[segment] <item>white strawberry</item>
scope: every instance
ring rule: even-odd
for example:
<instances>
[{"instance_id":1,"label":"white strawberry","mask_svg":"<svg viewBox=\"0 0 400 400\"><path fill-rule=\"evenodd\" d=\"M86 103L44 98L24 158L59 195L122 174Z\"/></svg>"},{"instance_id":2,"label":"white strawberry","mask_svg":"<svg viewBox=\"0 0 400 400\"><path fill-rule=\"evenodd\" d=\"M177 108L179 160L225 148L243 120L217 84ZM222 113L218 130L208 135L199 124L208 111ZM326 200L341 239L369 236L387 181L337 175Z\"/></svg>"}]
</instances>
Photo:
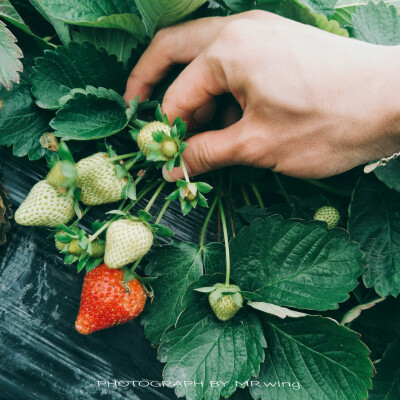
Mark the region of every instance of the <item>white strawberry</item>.
<instances>
[{"instance_id":1,"label":"white strawberry","mask_svg":"<svg viewBox=\"0 0 400 400\"><path fill-rule=\"evenodd\" d=\"M15 220L18 224L28 226L38 226L55 227L60 224L66 224L75 216L74 206L74 202L72 198L65 196L52 187L45 179L35 184L25 200L18 209L15 214Z\"/></svg>"},{"instance_id":2,"label":"white strawberry","mask_svg":"<svg viewBox=\"0 0 400 400\"><path fill-rule=\"evenodd\" d=\"M104 261L107 266L114 269L120 268L137 260L144 256L150 249L153 243L153 234L150 228L140 221L132 221L125 219L114 221L108 228L106 236L106 245Z\"/></svg>"},{"instance_id":3,"label":"white strawberry","mask_svg":"<svg viewBox=\"0 0 400 400\"><path fill-rule=\"evenodd\" d=\"M86 205L96 205L115 202L121 200L123 196L123 190L127 183L127 178L117 178L115 174L115 163L106 161L109 157L107 153L100 152L79 161L76 165L78 175L77 184L82 189L81 196L81 201Z\"/></svg>"},{"instance_id":4,"label":"white strawberry","mask_svg":"<svg viewBox=\"0 0 400 400\"><path fill-rule=\"evenodd\" d=\"M163 132L169 136L170 136L171 127L164 123L157 121L153 121L144 126L139 132L137 137L137 141L139 148L146 157L150 154L151 150L147 146L155 142L153 136L153 132L157 132L159 131ZM174 148L176 152L176 148L174 147Z\"/></svg>"}]
</instances>

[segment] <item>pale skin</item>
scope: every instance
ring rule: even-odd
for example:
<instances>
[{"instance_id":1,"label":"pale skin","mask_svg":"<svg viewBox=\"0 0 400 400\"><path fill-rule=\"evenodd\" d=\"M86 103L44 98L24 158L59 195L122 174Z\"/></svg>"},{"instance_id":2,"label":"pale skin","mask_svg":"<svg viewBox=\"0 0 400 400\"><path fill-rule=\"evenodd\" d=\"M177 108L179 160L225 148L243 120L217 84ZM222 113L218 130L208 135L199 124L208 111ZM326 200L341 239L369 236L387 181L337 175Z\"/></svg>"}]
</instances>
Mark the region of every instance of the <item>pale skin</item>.
<instances>
[{"instance_id":1,"label":"pale skin","mask_svg":"<svg viewBox=\"0 0 400 400\"><path fill-rule=\"evenodd\" d=\"M400 150L400 48L374 45L338 36L262 11L253 11L233 16L202 19L167 28L158 32L129 77L125 95L126 102L138 95L141 101L149 98L155 85L163 79L173 64L188 64L167 91L162 106L171 121L180 116L191 126L207 118L213 110L213 97L225 93L232 93L240 106L242 113L229 109L225 119L227 127L221 130L200 133L187 140L188 146L183 155L190 177L221 167L239 164L268 168L287 175L305 178L320 178L335 175L372 160L389 155ZM170 181L183 178L180 167L169 173L164 170L165 178Z\"/></svg>"}]
</instances>

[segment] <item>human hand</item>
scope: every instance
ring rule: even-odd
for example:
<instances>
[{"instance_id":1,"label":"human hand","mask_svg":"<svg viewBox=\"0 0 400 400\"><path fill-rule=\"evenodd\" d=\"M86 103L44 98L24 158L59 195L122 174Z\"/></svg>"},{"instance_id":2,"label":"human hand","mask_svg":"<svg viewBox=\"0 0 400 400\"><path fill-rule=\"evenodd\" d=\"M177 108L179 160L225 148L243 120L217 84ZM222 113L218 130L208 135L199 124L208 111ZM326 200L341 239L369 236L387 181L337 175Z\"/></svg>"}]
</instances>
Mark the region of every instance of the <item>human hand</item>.
<instances>
[{"instance_id":1,"label":"human hand","mask_svg":"<svg viewBox=\"0 0 400 400\"><path fill-rule=\"evenodd\" d=\"M191 125L196 117L209 109L214 96L229 92L235 97L243 111L242 119L224 129L200 133L187 140L188 146L183 155L190 175L197 175L219 167L238 164L268 168L292 176L312 178L320 178L340 173L366 162L392 153L400 149L399 95L399 48L374 45L341 37L262 11L254 11L228 17L205 18L160 30L132 72L127 84L126 101L139 94L141 101L149 97L155 84L164 78L172 64L189 64L165 93L162 109L172 121L179 115ZM169 172L163 171L168 180L180 179L184 175L179 167Z\"/></svg>"}]
</instances>

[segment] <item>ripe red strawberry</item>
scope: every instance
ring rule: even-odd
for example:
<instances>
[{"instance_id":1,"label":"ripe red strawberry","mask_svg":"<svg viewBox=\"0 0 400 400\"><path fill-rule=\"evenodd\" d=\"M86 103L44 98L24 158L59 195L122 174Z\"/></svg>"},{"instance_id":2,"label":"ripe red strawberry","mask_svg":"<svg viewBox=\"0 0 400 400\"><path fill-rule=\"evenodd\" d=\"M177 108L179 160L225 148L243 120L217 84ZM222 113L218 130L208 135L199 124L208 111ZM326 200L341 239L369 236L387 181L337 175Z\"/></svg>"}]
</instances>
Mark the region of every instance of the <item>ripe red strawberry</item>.
<instances>
[{"instance_id":1,"label":"ripe red strawberry","mask_svg":"<svg viewBox=\"0 0 400 400\"><path fill-rule=\"evenodd\" d=\"M85 335L103 329L127 322L138 316L143 310L146 300L146 293L141 283L136 278L126 283L123 280L123 271L110 269L104 264L102 264L86 274L83 285L79 313L75 325L78 332Z\"/></svg>"}]
</instances>

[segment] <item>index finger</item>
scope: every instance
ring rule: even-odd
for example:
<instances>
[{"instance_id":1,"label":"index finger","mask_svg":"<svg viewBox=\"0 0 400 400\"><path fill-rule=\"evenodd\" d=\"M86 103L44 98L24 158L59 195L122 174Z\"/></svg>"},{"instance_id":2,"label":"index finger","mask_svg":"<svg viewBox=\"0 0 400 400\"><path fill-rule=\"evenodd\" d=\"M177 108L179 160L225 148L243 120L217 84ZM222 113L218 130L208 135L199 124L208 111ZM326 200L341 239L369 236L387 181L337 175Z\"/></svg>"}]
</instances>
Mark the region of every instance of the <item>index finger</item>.
<instances>
[{"instance_id":1,"label":"index finger","mask_svg":"<svg viewBox=\"0 0 400 400\"><path fill-rule=\"evenodd\" d=\"M202 51L213 39L228 21L229 17L213 17L195 20L178 25L166 28L158 32L130 74L124 96L126 102L139 95L140 101L148 99L151 94L153 87L164 78L173 64L188 64L199 55Z\"/></svg>"}]
</instances>

